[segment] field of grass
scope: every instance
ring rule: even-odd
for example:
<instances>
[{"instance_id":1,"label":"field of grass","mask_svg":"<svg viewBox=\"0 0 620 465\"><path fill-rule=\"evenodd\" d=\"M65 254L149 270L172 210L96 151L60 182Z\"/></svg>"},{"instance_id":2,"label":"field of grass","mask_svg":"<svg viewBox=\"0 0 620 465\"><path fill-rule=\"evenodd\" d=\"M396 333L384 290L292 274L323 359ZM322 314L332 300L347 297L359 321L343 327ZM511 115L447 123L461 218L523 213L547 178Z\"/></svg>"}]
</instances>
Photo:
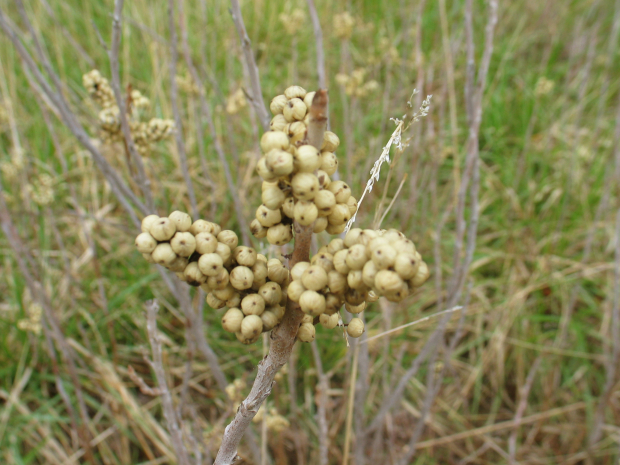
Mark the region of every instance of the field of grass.
<instances>
[{"instance_id":1,"label":"field of grass","mask_svg":"<svg viewBox=\"0 0 620 465\"><path fill-rule=\"evenodd\" d=\"M340 136L339 173L359 200L373 165L396 127L390 118L400 118L432 94L430 111L403 134L404 149L392 148L390 161L359 209L356 226L396 228L411 237L432 271L430 281L399 305L380 300L365 311L366 339L458 304L464 310L432 317L369 342L347 346L341 331L317 327L316 344L298 344L267 402L270 415L286 427L269 429L267 420L253 424L238 452L246 464L314 464L354 464L618 464L620 454L620 0L500 0L488 71L480 96L479 161L469 166L472 137L466 110L475 90L467 89L467 4L472 10L475 73L483 60L489 4L481 0L395 2L315 0L323 36L331 130ZM220 327L222 312L206 306L203 293L180 287L173 276L144 261L133 245L142 213L135 202L124 207L93 156L64 122L62 105L50 98L9 35L14 33L51 88L60 87L73 118L139 201L148 203L123 144L98 140L98 108L82 86L82 76L94 68L110 80L112 70L106 47L111 45L113 2L0 0L0 181L0 464L177 464L160 397L137 387L130 365L149 387L158 384L146 358L151 356L143 303L158 298L164 367L192 464L212 464L222 435L237 408L222 387L235 382L241 399L247 394L270 340L245 347ZM184 157L173 137L157 143L143 160L157 214L191 210L190 185L200 216L237 232L254 217L262 186L256 171L262 125L242 92L249 89L240 42L226 0L176 0L178 109L190 183L183 176ZM316 41L306 1L242 1L242 11L258 67L265 102L295 83L311 90L318 89ZM145 116L174 119L168 3L134 0L124 6L119 58L121 86L138 90L151 101ZM229 185L199 93L203 91L233 179ZM183 32L201 82L195 83L183 55ZM254 247L271 257L281 251L253 237ZM341 23L346 11L353 21L350 38ZM326 244L330 236L321 232L315 246ZM211 350L226 380L217 375ZM460 288L453 282L465 272Z\"/></svg>"}]
</instances>

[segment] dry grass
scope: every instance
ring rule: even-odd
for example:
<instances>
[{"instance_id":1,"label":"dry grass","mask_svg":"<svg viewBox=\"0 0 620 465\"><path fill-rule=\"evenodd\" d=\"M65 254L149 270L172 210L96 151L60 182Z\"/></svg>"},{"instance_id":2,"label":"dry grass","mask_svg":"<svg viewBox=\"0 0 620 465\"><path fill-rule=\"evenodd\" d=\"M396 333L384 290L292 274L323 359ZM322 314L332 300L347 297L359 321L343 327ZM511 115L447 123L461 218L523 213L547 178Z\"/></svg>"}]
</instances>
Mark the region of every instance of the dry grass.
<instances>
[{"instance_id":1,"label":"dry grass","mask_svg":"<svg viewBox=\"0 0 620 465\"><path fill-rule=\"evenodd\" d=\"M352 463L400 463L422 418L425 426L409 464L614 464L620 456L620 379L617 372L620 342L620 230L617 219L620 178L620 137L618 39L620 28L620 0L583 2L517 0L501 3L486 88L481 99L479 220L476 246L460 303L467 313L453 312L427 358L418 358L443 318L434 318L349 349L340 332L317 330L317 355L308 344L298 347L268 402L290 421L290 428L264 435L269 453L265 463L322 463L319 454L326 447L330 463L340 463L350 441ZM205 306L198 292L181 304L160 274L133 250L134 223L90 155L58 118L58 111L33 90L14 46L0 34L0 216L4 232L0 237L0 462L10 464L176 464L173 443L164 422L160 398L141 391L127 371L130 364L149 387L158 383L145 358L149 344L142 304L155 296L162 306L157 319L167 377L192 463L210 463L234 410L186 321L192 315L204 318L204 333L229 383L238 378L250 385L264 350L260 343L247 348L220 328L220 313ZM340 172L359 199L371 168L393 130L390 117L402 117L414 86L421 91L412 102L417 109L426 94L433 94L431 113L403 134L409 145L400 154L394 151L374 190L366 196L356 223L365 228L381 217L383 227L398 227L413 239L435 272L421 292L400 304L374 304L366 314L368 338L447 308L458 232L458 190L467 177L466 32L463 21L465 2L316 2L323 34L332 130L341 135ZM241 50L225 1L185 1L190 56L196 66L245 219L251 219L260 184L254 172L262 123L235 93L245 85ZM110 62L96 31L109 43L112 29L110 5L63 0L48 2L25 2L25 10L58 76L71 109L94 139L97 112L82 88L81 75L94 67L110 77ZM315 41L308 12L293 41L278 19L306 3L254 1L242 5L266 100L296 79L304 88L317 88ZM151 99L152 116L172 117L168 15L164 6L141 0L126 3L119 54L121 86L130 84ZM178 104L188 171L201 215L240 232L232 194L179 39ZM177 143L159 143L144 163L158 213L192 209ZM130 173L123 145L100 146L101 153L139 199L142 191ZM348 94L335 77L358 69L366 71L362 82L377 81L377 89ZM34 54L35 44L15 3L0 0L1 11L23 32L24 45ZM486 20L484 2L475 2L473 21L477 63L481 60ZM261 463L260 423L239 451L246 463ZM406 372L416 373L404 384L403 395L370 432L369 426ZM337 38L332 17L348 8L356 23L350 40ZM352 412L350 437L346 437L348 409Z\"/></svg>"}]
</instances>

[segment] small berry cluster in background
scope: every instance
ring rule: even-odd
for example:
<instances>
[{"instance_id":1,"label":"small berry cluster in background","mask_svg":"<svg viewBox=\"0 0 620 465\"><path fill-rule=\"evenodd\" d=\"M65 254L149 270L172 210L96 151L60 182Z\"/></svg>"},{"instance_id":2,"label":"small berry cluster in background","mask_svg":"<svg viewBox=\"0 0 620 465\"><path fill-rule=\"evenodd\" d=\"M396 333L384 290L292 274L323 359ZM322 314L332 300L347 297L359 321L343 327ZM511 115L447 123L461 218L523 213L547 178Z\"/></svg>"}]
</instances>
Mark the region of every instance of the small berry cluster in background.
<instances>
[{"instance_id":1,"label":"small berry cluster in background","mask_svg":"<svg viewBox=\"0 0 620 465\"><path fill-rule=\"evenodd\" d=\"M174 130L174 121L169 119L152 118L146 121L145 114L150 105L149 99L142 95L139 90L133 89L129 94L127 101L127 115L131 134L137 150L143 156L150 155L152 144L170 137ZM98 70L93 70L83 75L83 84L90 97L101 109L98 115L100 137L103 143L123 142L124 138L121 127L120 111L115 98L114 93L107 79L102 76Z\"/></svg>"},{"instance_id":2,"label":"small berry cluster in background","mask_svg":"<svg viewBox=\"0 0 620 465\"><path fill-rule=\"evenodd\" d=\"M256 211L256 217L251 224L251 231L256 238L266 238L273 245L284 245L292 240L292 224L294 220L304 226L313 225L313 233L327 231L330 235L343 233L346 224L357 209L357 201L351 194L350 186L341 181L331 181L330 176L337 172L338 160L334 153L340 142L337 135L329 131L325 131L321 151L309 144L307 138L309 112L315 92L309 92L298 86L291 86L272 100L270 108L274 116L270 124L271 129L261 137L261 148L264 154L258 162L257 171L262 179L262 204Z\"/></svg>"}]
</instances>

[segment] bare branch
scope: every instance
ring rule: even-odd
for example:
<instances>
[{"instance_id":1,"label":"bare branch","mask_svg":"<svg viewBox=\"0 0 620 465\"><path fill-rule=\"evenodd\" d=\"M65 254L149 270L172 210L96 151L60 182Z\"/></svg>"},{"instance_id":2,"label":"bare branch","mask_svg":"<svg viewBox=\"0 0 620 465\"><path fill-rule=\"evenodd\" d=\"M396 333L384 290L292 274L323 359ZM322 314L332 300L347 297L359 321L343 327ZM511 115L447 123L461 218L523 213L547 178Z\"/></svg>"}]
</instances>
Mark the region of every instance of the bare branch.
<instances>
[{"instance_id":1,"label":"bare branch","mask_svg":"<svg viewBox=\"0 0 620 465\"><path fill-rule=\"evenodd\" d=\"M179 156L181 169L185 182L194 219L198 219L199 216L193 184L188 169L187 162L187 158L183 136L183 127L178 105L178 94L176 78L176 69L178 60L176 27L175 25L174 0L169 0L168 5L168 9L170 36L170 50L171 56L169 65L170 81L170 92L172 108L175 121L176 130L174 131L177 149Z\"/></svg>"},{"instance_id":2,"label":"bare branch","mask_svg":"<svg viewBox=\"0 0 620 465\"><path fill-rule=\"evenodd\" d=\"M146 205L149 213L155 213L154 203L150 186L150 181L146 175L142 159L135 146L131 132L127 115L128 110L125 99L122 94L121 87L119 65L119 50L122 33L122 11L125 0L115 0L115 4L113 16L113 21L111 47L108 51L111 69L111 84L119 111L119 116L125 144L133 162L137 169L137 182L146 200Z\"/></svg>"},{"instance_id":3,"label":"bare branch","mask_svg":"<svg viewBox=\"0 0 620 465\"><path fill-rule=\"evenodd\" d=\"M313 99L311 107L309 111L310 115L310 119L307 131L307 136L309 144L321 151L327 119L328 97L328 93L326 89L319 89L316 93Z\"/></svg>"},{"instance_id":4,"label":"bare branch","mask_svg":"<svg viewBox=\"0 0 620 465\"><path fill-rule=\"evenodd\" d=\"M325 69L325 62L322 30L319 18L314 1L315 0L307 0L308 7L313 27L313 30L315 38L317 61L318 84L321 89L327 88Z\"/></svg>"},{"instance_id":5,"label":"bare branch","mask_svg":"<svg viewBox=\"0 0 620 465\"><path fill-rule=\"evenodd\" d=\"M238 0L231 0L231 15L241 42L242 49L248 73L249 83L251 90L250 100L259 119L264 130L268 130L270 121L271 120L263 99L258 69L252 49L250 40L247 33L243 19L240 6Z\"/></svg>"},{"instance_id":6,"label":"bare branch","mask_svg":"<svg viewBox=\"0 0 620 465\"><path fill-rule=\"evenodd\" d=\"M127 371L129 378L133 381L143 394L151 396L158 396L162 394L162 391L158 388L153 388L147 385L145 381L137 374L132 366L128 364Z\"/></svg>"},{"instance_id":7,"label":"bare branch","mask_svg":"<svg viewBox=\"0 0 620 465\"><path fill-rule=\"evenodd\" d=\"M168 430L171 436L171 441L180 465L190 465L188 452L183 442L183 437L174 407L171 394L167 385L166 376L163 365L161 345L157 328L157 324L156 320L159 307L157 300L152 300L145 304L147 320L147 329L149 336L153 360L149 362L156 376L158 387L161 393L162 407Z\"/></svg>"},{"instance_id":8,"label":"bare branch","mask_svg":"<svg viewBox=\"0 0 620 465\"><path fill-rule=\"evenodd\" d=\"M318 376L318 383L316 387L317 421L319 428L319 465L328 465L328 460L329 440L326 407L328 396L327 392L329 388L328 378L324 372L320 354L316 341L312 341L311 346Z\"/></svg>"}]
</instances>

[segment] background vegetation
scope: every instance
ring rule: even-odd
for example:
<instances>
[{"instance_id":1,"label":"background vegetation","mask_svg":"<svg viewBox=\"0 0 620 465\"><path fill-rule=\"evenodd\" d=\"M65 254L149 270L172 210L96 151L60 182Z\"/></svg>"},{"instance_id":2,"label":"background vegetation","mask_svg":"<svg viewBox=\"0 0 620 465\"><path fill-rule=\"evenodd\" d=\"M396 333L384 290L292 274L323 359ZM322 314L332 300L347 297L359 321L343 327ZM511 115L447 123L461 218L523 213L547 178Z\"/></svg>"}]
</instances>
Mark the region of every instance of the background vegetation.
<instances>
[{"instance_id":1,"label":"background vegetation","mask_svg":"<svg viewBox=\"0 0 620 465\"><path fill-rule=\"evenodd\" d=\"M362 434L395 384L413 364L438 323L436 317L371 342L355 358L339 331L317 330L317 347L324 373L330 463L341 463L346 442L354 445L356 462L395 463L405 453L429 399L433 401L411 463L617 464L620 448L619 316L620 258L619 230L620 140L620 1L603 0L502 1L484 98L480 137L480 214L476 248L467 283L466 313L455 312L433 353L406 384L405 393L371 437ZM174 464L158 398L142 393L127 372L130 364L150 386L155 380L143 356L149 350L142 304L155 296L162 303L158 324L163 336L165 366L196 455L207 464L234 409L187 330L186 318L158 271L133 249L136 229L90 156L34 90L12 43L0 34L0 150L2 194L15 229L3 218L4 235L0 235L0 462L10 464ZM368 228L394 196L399 195L381 224L400 229L413 239L434 272L422 291L398 305L375 303L366 313L369 337L444 309L445 285L453 272L455 221L451 213L463 174L467 130L464 87L466 67L463 1L394 2L317 0L317 8L323 31L332 130L341 136L340 175L360 198L370 170L394 128L390 118L402 116L414 87L421 89L413 104L432 93L431 112L406 134L408 145L402 153L392 152L392 163L363 204L356 225ZM247 220L252 218L261 183L254 171L262 128L239 90L246 87L240 45L226 1L187 0L184 5L191 56L198 67ZM97 139L97 111L82 87L82 75L94 68L110 78L110 61L101 40L110 43L112 2L42 1L24 3L26 12L64 86L64 93L92 138ZM306 2L257 0L242 5L266 101L294 82L308 89L318 88L315 40ZM260 422L240 453L248 463L318 463L317 368L311 345L299 345L268 402L291 426L265 433ZM172 118L168 65L170 61L168 14L164 3L138 0L125 4L120 55L121 81L151 99L151 116ZM201 216L240 232L233 201L189 72L181 58L176 74L188 165ZM204 333L229 383L249 384L268 341L246 347L220 328L221 312L207 307L196 292L190 305L204 320ZM172 140L157 144L145 162L158 212L191 211L176 145ZM33 278L48 298L65 343L49 337L44 309L27 286ZM31 51L36 46L14 2L2 0L0 6ZM133 187L122 145L100 146L105 157ZM487 18L485 2L475 0L473 22L479 60ZM353 435L345 428L352 379L366 385L355 397ZM351 38L342 38L334 18L345 11L355 20ZM21 240L21 250L7 239L12 232ZM38 274L26 277L20 259ZM255 239L255 245L271 255L277 253ZM270 450L261 460L261 441Z\"/></svg>"}]
</instances>

